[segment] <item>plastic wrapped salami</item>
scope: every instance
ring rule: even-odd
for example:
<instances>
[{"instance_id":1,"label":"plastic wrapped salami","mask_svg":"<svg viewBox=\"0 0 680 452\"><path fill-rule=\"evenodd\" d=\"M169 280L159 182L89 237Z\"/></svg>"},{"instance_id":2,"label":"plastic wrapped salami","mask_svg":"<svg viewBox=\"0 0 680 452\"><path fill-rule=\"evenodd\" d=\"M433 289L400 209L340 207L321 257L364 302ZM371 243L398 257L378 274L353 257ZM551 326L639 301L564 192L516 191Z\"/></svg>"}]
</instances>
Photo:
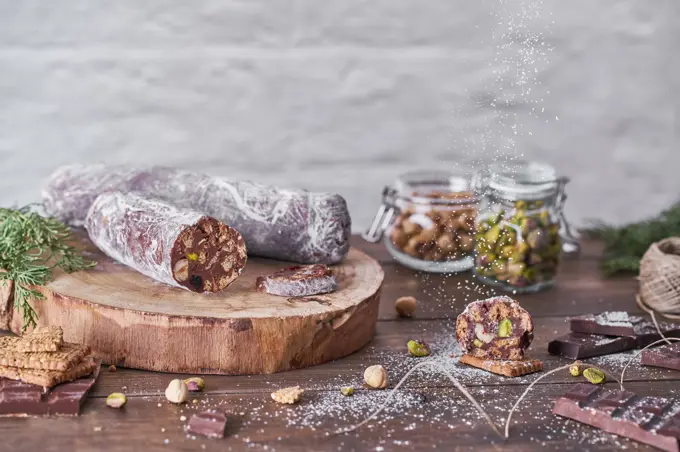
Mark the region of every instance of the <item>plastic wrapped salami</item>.
<instances>
[{"instance_id":1,"label":"plastic wrapped salami","mask_svg":"<svg viewBox=\"0 0 680 452\"><path fill-rule=\"evenodd\" d=\"M348 253L351 222L346 202L340 195L329 193L316 193L278 188L245 181L238 182L219 177L162 167L140 168L97 164L93 165L70 165L59 168L51 176L43 192L44 205L47 213L74 226L83 225L87 211L98 194L111 190L140 192L146 197L160 199L180 207L195 209L230 225L243 235L249 252L253 255L302 263L317 263L332 264L338 262Z\"/></svg>"},{"instance_id":2,"label":"plastic wrapped salami","mask_svg":"<svg viewBox=\"0 0 680 452\"><path fill-rule=\"evenodd\" d=\"M85 226L93 243L110 257L158 281L195 292L217 292L223 290L239 276L246 262L247 252L243 238L236 230L215 219L193 210L177 208L162 201L146 199L135 194L124 194L120 192L106 192L97 197L92 204L86 217Z\"/></svg>"}]
</instances>

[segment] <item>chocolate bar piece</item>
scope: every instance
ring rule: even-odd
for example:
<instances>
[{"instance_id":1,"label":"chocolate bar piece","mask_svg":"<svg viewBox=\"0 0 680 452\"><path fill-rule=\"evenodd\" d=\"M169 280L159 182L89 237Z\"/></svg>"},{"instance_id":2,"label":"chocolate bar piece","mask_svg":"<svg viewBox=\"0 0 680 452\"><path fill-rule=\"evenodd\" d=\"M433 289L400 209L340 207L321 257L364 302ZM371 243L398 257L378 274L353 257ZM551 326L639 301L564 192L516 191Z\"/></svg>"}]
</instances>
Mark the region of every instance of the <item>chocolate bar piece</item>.
<instances>
[{"instance_id":1,"label":"chocolate bar piece","mask_svg":"<svg viewBox=\"0 0 680 452\"><path fill-rule=\"evenodd\" d=\"M658 340L662 339L653 323L644 319L641 322L634 324L636 341L637 341L637 348L643 348ZM659 327L666 337L680 338L680 325L678 325L666 322L659 322Z\"/></svg>"},{"instance_id":2,"label":"chocolate bar piece","mask_svg":"<svg viewBox=\"0 0 680 452\"><path fill-rule=\"evenodd\" d=\"M508 377L517 377L541 371L543 370L543 363L537 359L528 359L516 361L504 360L486 360L474 357L470 355L465 354L460 357L459 362L478 368L485 370L489 372Z\"/></svg>"},{"instance_id":3,"label":"chocolate bar piece","mask_svg":"<svg viewBox=\"0 0 680 452\"><path fill-rule=\"evenodd\" d=\"M192 415L187 426L187 432L192 433L210 438L223 438L225 434L227 419L224 413L216 410L210 410Z\"/></svg>"},{"instance_id":4,"label":"chocolate bar piece","mask_svg":"<svg viewBox=\"0 0 680 452\"><path fill-rule=\"evenodd\" d=\"M680 426L680 406L660 397L641 397L628 391L608 390L600 386L580 383L574 386L563 396L556 401L552 413L595 427L604 431L644 443L668 452L679 452Z\"/></svg>"},{"instance_id":5,"label":"chocolate bar piece","mask_svg":"<svg viewBox=\"0 0 680 452\"><path fill-rule=\"evenodd\" d=\"M616 336L635 336L635 331L633 321L634 320L627 312L621 311L610 311L599 314L588 314L572 318L570 321L570 328L572 332ZM642 320L639 316L634 318Z\"/></svg>"},{"instance_id":6,"label":"chocolate bar piece","mask_svg":"<svg viewBox=\"0 0 680 452\"><path fill-rule=\"evenodd\" d=\"M588 314L570 319L570 328L572 332L579 333L612 336L628 336L637 338L637 347L642 348L662 338L661 337L652 321L646 319L640 316L630 315L626 312L620 311L610 311L599 314ZM659 322L659 327L664 334L669 337L680 337L680 325L667 322Z\"/></svg>"},{"instance_id":7,"label":"chocolate bar piece","mask_svg":"<svg viewBox=\"0 0 680 452\"><path fill-rule=\"evenodd\" d=\"M18 417L56 415L77 416L88 393L95 383L99 373L100 366L98 361L94 372L89 376L56 386L46 392L41 386L8 379L0 378L0 416L14 416Z\"/></svg>"},{"instance_id":8,"label":"chocolate bar piece","mask_svg":"<svg viewBox=\"0 0 680 452\"><path fill-rule=\"evenodd\" d=\"M576 333L572 332L557 338L550 342L548 346L548 353L555 355L560 355L567 358L576 359L582 359L630 350L635 348L637 344L636 338L627 336L619 337L604 336L592 334Z\"/></svg>"},{"instance_id":9,"label":"chocolate bar piece","mask_svg":"<svg viewBox=\"0 0 680 452\"><path fill-rule=\"evenodd\" d=\"M641 354L641 362L643 365L667 368L676 370L680 370L680 342L675 342L669 345L665 345L655 348L644 350Z\"/></svg>"}]
</instances>

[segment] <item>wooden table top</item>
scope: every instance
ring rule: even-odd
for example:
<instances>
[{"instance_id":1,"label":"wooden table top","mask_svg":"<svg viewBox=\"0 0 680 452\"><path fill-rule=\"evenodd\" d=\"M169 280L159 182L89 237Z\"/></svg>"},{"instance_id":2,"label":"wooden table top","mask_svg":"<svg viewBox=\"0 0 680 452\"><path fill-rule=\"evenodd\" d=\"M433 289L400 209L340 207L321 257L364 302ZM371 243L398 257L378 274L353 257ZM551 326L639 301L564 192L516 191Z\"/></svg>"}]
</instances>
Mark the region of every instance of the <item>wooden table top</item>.
<instances>
[{"instance_id":1,"label":"wooden table top","mask_svg":"<svg viewBox=\"0 0 680 452\"><path fill-rule=\"evenodd\" d=\"M6 450L202 451L252 450L287 451L495 450L618 450L622 448L652 450L645 446L551 415L551 408L556 396L564 392L575 380L567 372L555 374L538 383L513 418L509 441L501 440L446 378L432 370L417 371L398 392L387 409L369 424L350 434L332 435L338 430L363 420L389 396L390 392L361 389L363 370L374 363L386 366L392 387L418 360L407 355L405 344L410 338L421 338L430 343L435 360L458 377L501 426L511 406L537 375L508 379L463 367L450 357L454 349L454 320L467 302L495 294L492 289L476 284L469 273L447 276L418 273L396 264L381 245L367 244L355 236L353 244L380 260L386 273L376 337L370 345L345 359L311 368L277 374L235 377L205 376L206 389L183 406L170 405L162 395L169 381L178 375L123 369L111 373L104 368L79 418L10 418L0 420L0 437ZM597 262L601 249L596 242L584 243L581 255L564 260L556 287L541 293L516 297L534 315L536 331L530 354L543 360L548 370L570 362L547 354L547 342L568 331L567 316L610 310L639 311L633 299L637 286L635 278L600 279ZM626 388L644 395L680 396L680 372L632 365L628 371ZM228 414L227 438L212 440L185 434L184 427L192 413L219 406ZM299 385L306 391L300 404L288 406L277 405L269 396L276 388ZM419 300L415 319L397 319L393 306L395 298L411 294ZM631 354L606 356L587 360L618 374ZM125 392L129 401L122 411L105 406L105 397L112 392ZM342 397L338 388L351 385L358 389L352 398Z\"/></svg>"}]
</instances>

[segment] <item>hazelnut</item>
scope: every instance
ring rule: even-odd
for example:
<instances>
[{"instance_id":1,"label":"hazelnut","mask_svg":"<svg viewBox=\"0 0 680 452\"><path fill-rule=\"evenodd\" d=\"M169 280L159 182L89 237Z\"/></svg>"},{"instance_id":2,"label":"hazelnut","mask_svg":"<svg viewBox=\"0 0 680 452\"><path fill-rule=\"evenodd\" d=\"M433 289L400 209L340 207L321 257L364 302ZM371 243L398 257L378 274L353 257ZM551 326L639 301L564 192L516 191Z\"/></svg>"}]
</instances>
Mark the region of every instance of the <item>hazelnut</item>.
<instances>
[{"instance_id":1,"label":"hazelnut","mask_svg":"<svg viewBox=\"0 0 680 452\"><path fill-rule=\"evenodd\" d=\"M116 372L117 370L116 366L114 365L110 365L108 369L109 372Z\"/></svg>"},{"instance_id":2,"label":"hazelnut","mask_svg":"<svg viewBox=\"0 0 680 452\"><path fill-rule=\"evenodd\" d=\"M126 397L124 394L120 393L112 393L107 397L106 401L106 405L113 408L119 408L123 407L126 403Z\"/></svg>"},{"instance_id":3,"label":"hazelnut","mask_svg":"<svg viewBox=\"0 0 680 452\"><path fill-rule=\"evenodd\" d=\"M173 403L179 404L183 403L187 401L189 392L186 384L182 380L178 379L173 379L169 384L165 391L165 395L167 400Z\"/></svg>"},{"instance_id":4,"label":"hazelnut","mask_svg":"<svg viewBox=\"0 0 680 452\"><path fill-rule=\"evenodd\" d=\"M383 366L379 365L374 365L367 368L364 373L364 379L367 385L373 388L382 389L386 387L388 379L387 372Z\"/></svg>"},{"instance_id":5,"label":"hazelnut","mask_svg":"<svg viewBox=\"0 0 680 452\"><path fill-rule=\"evenodd\" d=\"M397 299L395 303L395 307L397 314L401 317L412 317L416 310L417 301L414 297L410 296L405 296Z\"/></svg>"},{"instance_id":6,"label":"hazelnut","mask_svg":"<svg viewBox=\"0 0 680 452\"><path fill-rule=\"evenodd\" d=\"M474 239L472 235L466 234L460 234L458 238L460 250L464 251L465 252L471 252L474 246Z\"/></svg>"},{"instance_id":7,"label":"hazelnut","mask_svg":"<svg viewBox=\"0 0 680 452\"><path fill-rule=\"evenodd\" d=\"M402 248L407 244L409 239L408 235L398 228L394 227L390 234L390 239L397 247Z\"/></svg>"},{"instance_id":8,"label":"hazelnut","mask_svg":"<svg viewBox=\"0 0 680 452\"><path fill-rule=\"evenodd\" d=\"M421 226L409 220L406 220L402 222L402 228L405 234L409 235L409 236L417 234L422 230Z\"/></svg>"},{"instance_id":9,"label":"hazelnut","mask_svg":"<svg viewBox=\"0 0 680 452\"><path fill-rule=\"evenodd\" d=\"M186 281L189 277L188 266L188 259L181 259L176 262L173 268L173 274L176 280L182 282Z\"/></svg>"},{"instance_id":10,"label":"hazelnut","mask_svg":"<svg viewBox=\"0 0 680 452\"><path fill-rule=\"evenodd\" d=\"M441 252L445 253L449 253L453 251L457 248L457 245L451 234L447 233L443 233L436 241L437 246Z\"/></svg>"},{"instance_id":11,"label":"hazelnut","mask_svg":"<svg viewBox=\"0 0 680 452\"><path fill-rule=\"evenodd\" d=\"M205 384L203 379L199 377L190 377L192 378L185 379L184 382L186 385L188 390L192 392L198 392L202 391L205 387Z\"/></svg>"}]
</instances>

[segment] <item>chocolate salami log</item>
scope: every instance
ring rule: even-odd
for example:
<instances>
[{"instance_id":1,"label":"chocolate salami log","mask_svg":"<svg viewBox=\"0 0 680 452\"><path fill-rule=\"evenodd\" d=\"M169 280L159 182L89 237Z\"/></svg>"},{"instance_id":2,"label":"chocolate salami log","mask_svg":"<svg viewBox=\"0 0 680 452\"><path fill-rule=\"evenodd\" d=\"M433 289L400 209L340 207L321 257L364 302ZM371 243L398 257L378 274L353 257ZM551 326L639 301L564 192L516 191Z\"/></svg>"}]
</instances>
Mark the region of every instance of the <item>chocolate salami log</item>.
<instances>
[{"instance_id":1,"label":"chocolate salami log","mask_svg":"<svg viewBox=\"0 0 680 452\"><path fill-rule=\"evenodd\" d=\"M58 169L53 173L43 191L44 205L47 213L74 226L83 225L87 211L98 194L112 190L126 192L133 191L142 193L147 197L160 199L180 207L194 209L228 224L243 234L249 253L254 255L303 263L318 263L331 264L339 262L348 252L351 222L345 200L337 194L308 192L301 190L289 190L247 182L236 182L224 178L160 167L144 168L97 165L69 165Z\"/></svg>"},{"instance_id":2,"label":"chocolate salami log","mask_svg":"<svg viewBox=\"0 0 680 452\"><path fill-rule=\"evenodd\" d=\"M161 201L149 200L135 194L125 194L118 192L102 193L95 199L87 215L85 226L92 242L110 257L158 281L195 292L217 292L224 289L239 276L246 262L247 254L244 240L237 231L217 220L192 210L180 209Z\"/></svg>"}]
</instances>

